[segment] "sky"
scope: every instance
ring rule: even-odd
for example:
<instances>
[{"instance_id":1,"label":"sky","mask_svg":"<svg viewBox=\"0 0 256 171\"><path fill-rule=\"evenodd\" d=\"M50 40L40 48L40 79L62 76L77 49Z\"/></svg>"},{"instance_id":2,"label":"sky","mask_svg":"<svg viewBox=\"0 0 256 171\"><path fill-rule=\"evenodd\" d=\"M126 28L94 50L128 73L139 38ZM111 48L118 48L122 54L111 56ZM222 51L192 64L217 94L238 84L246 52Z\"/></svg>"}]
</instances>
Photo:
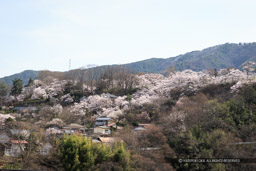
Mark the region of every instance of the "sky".
<instances>
[{"instance_id":1,"label":"sky","mask_svg":"<svg viewBox=\"0 0 256 171\"><path fill-rule=\"evenodd\" d=\"M65 71L69 69L69 59L71 59L71 69L79 68L92 64L98 65L117 64L123 64L148 59L153 57L162 58L172 57L192 51L197 50L201 50L208 47L224 43L255 42L256 38L256 24L255 20L256 14L256 0L250 0L133 0L24 0L0 0L0 77L11 75L28 69L39 70Z\"/></svg>"}]
</instances>

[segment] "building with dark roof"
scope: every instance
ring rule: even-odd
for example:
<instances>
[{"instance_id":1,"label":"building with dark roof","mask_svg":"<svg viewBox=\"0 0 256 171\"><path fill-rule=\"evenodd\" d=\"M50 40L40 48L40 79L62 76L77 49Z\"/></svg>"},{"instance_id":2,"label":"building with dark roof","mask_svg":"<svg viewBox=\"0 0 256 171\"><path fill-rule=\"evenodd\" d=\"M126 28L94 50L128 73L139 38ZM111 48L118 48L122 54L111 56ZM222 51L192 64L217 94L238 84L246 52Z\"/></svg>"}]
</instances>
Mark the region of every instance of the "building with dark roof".
<instances>
[{"instance_id":1,"label":"building with dark roof","mask_svg":"<svg viewBox=\"0 0 256 171\"><path fill-rule=\"evenodd\" d=\"M114 123L114 120L112 118L106 117L100 117L98 118L97 118L95 123L95 127L100 126L108 126L110 124Z\"/></svg>"}]
</instances>

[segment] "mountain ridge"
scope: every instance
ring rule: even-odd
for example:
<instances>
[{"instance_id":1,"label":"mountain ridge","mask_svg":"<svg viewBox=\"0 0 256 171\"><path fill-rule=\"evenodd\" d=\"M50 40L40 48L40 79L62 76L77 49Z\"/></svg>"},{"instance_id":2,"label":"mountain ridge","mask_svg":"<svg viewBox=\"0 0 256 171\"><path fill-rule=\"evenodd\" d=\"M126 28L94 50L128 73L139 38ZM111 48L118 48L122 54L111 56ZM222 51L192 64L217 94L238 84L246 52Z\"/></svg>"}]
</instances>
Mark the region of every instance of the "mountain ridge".
<instances>
[{"instance_id":1,"label":"mountain ridge","mask_svg":"<svg viewBox=\"0 0 256 171\"><path fill-rule=\"evenodd\" d=\"M16 78L22 79L23 83L26 84L28 83L26 82L28 82L30 78L34 79L38 76L40 71L30 70L25 70L19 73L14 74L9 76L7 76L0 78L0 82L2 81L9 85L13 84L12 83L12 80Z\"/></svg>"},{"instance_id":2,"label":"mountain ridge","mask_svg":"<svg viewBox=\"0 0 256 171\"><path fill-rule=\"evenodd\" d=\"M255 42L251 43L227 43L206 48L202 50L198 50L185 53L174 57L164 58L156 58L156 57L140 61L130 63L126 64L121 64L134 72L143 72L160 73L164 73L169 68L173 66L176 71L181 71L186 69L190 69L194 71L200 71L208 69L212 69L216 68L218 70L224 68L232 67L236 68L241 69L242 64L247 61L251 61L256 62L256 43ZM25 84L30 78L34 79L38 75L40 71L27 70L20 73L0 78L0 81L4 81L7 84L11 84L12 79L17 78L21 78ZM98 66L101 67L107 67L105 66ZM109 66L115 66L114 64Z\"/></svg>"},{"instance_id":3,"label":"mountain ridge","mask_svg":"<svg viewBox=\"0 0 256 171\"><path fill-rule=\"evenodd\" d=\"M218 45L201 50L189 52L175 57L165 58L157 58L158 62L158 63L153 65L157 65L159 69L153 68L157 73L161 73L163 71L167 69L171 66L174 66L177 71L181 71L186 69L190 69L196 71L201 71L207 69L212 69L216 68L218 70L224 68L232 67L236 68L240 68L243 63L249 60L255 62L256 60L256 43L241 43L237 44L233 43L225 43L227 44ZM136 68L136 65L144 61L134 62L135 63L125 64L131 69ZM142 69L148 72L152 72L152 65L149 65L149 68L145 67L145 61ZM156 58L151 58L146 61L146 63L155 62Z\"/></svg>"}]
</instances>

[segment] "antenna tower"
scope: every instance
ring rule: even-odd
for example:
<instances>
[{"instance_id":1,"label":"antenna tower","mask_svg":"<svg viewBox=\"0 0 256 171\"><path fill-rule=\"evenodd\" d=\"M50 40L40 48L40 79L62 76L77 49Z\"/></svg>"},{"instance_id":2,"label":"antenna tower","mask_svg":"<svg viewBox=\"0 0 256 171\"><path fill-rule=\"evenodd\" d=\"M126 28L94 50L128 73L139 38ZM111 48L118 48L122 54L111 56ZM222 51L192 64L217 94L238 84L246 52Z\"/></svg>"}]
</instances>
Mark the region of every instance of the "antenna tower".
<instances>
[{"instance_id":1,"label":"antenna tower","mask_svg":"<svg viewBox=\"0 0 256 171\"><path fill-rule=\"evenodd\" d=\"M69 71L71 68L71 59L69 59Z\"/></svg>"}]
</instances>

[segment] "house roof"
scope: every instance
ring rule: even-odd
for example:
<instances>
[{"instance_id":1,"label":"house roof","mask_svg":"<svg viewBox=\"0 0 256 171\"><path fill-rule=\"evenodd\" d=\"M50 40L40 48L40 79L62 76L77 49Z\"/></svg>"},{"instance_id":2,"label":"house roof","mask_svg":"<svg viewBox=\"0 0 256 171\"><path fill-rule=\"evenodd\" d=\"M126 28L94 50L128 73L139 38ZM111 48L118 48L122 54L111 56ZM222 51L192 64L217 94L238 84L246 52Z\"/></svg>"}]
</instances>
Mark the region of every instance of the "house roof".
<instances>
[{"instance_id":1,"label":"house roof","mask_svg":"<svg viewBox=\"0 0 256 171\"><path fill-rule=\"evenodd\" d=\"M11 140L11 143L16 144L28 144L28 142L24 140Z\"/></svg>"},{"instance_id":2,"label":"house roof","mask_svg":"<svg viewBox=\"0 0 256 171\"><path fill-rule=\"evenodd\" d=\"M141 127L147 128L148 127L153 125L151 124L147 124L139 123L138 126Z\"/></svg>"},{"instance_id":3,"label":"house roof","mask_svg":"<svg viewBox=\"0 0 256 171\"><path fill-rule=\"evenodd\" d=\"M105 96L112 98L117 98L119 96L112 95L114 94L106 93Z\"/></svg>"},{"instance_id":4,"label":"house roof","mask_svg":"<svg viewBox=\"0 0 256 171\"><path fill-rule=\"evenodd\" d=\"M119 126L115 127L119 130L124 128L123 127Z\"/></svg>"},{"instance_id":5,"label":"house roof","mask_svg":"<svg viewBox=\"0 0 256 171\"><path fill-rule=\"evenodd\" d=\"M112 143L119 142L123 142L123 140L121 138L117 137L100 137L98 138L101 142L106 143Z\"/></svg>"},{"instance_id":6,"label":"house roof","mask_svg":"<svg viewBox=\"0 0 256 171\"><path fill-rule=\"evenodd\" d=\"M97 121L103 121L114 120L112 118L106 117L100 117L95 120Z\"/></svg>"},{"instance_id":7,"label":"house roof","mask_svg":"<svg viewBox=\"0 0 256 171\"><path fill-rule=\"evenodd\" d=\"M84 126L74 123L71 123L71 124L65 127L62 128L84 128Z\"/></svg>"},{"instance_id":8,"label":"house roof","mask_svg":"<svg viewBox=\"0 0 256 171\"><path fill-rule=\"evenodd\" d=\"M135 130L133 131L142 131L147 130L143 127L138 127L133 129Z\"/></svg>"},{"instance_id":9,"label":"house roof","mask_svg":"<svg viewBox=\"0 0 256 171\"><path fill-rule=\"evenodd\" d=\"M106 126L111 127L109 126L113 126L117 123L112 122L114 123L110 123Z\"/></svg>"},{"instance_id":10,"label":"house roof","mask_svg":"<svg viewBox=\"0 0 256 171\"><path fill-rule=\"evenodd\" d=\"M92 139L92 143L99 143L102 142L96 139Z\"/></svg>"},{"instance_id":11,"label":"house roof","mask_svg":"<svg viewBox=\"0 0 256 171\"><path fill-rule=\"evenodd\" d=\"M14 107L13 110L22 110L26 107Z\"/></svg>"},{"instance_id":12,"label":"house roof","mask_svg":"<svg viewBox=\"0 0 256 171\"><path fill-rule=\"evenodd\" d=\"M107 126L97 126L99 127L94 127L96 128L109 129L111 129Z\"/></svg>"},{"instance_id":13,"label":"house roof","mask_svg":"<svg viewBox=\"0 0 256 171\"><path fill-rule=\"evenodd\" d=\"M89 99L88 98L87 96L83 96L83 97L79 99L80 101L85 100Z\"/></svg>"},{"instance_id":14,"label":"house roof","mask_svg":"<svg viewBox=\"0 0 256 171\"><path fill-rule=\"evenodd\" d=\"M153 124L144 123L140 123L137 125L142 126L149 126Z\"/></svg>"}]
</instances>

